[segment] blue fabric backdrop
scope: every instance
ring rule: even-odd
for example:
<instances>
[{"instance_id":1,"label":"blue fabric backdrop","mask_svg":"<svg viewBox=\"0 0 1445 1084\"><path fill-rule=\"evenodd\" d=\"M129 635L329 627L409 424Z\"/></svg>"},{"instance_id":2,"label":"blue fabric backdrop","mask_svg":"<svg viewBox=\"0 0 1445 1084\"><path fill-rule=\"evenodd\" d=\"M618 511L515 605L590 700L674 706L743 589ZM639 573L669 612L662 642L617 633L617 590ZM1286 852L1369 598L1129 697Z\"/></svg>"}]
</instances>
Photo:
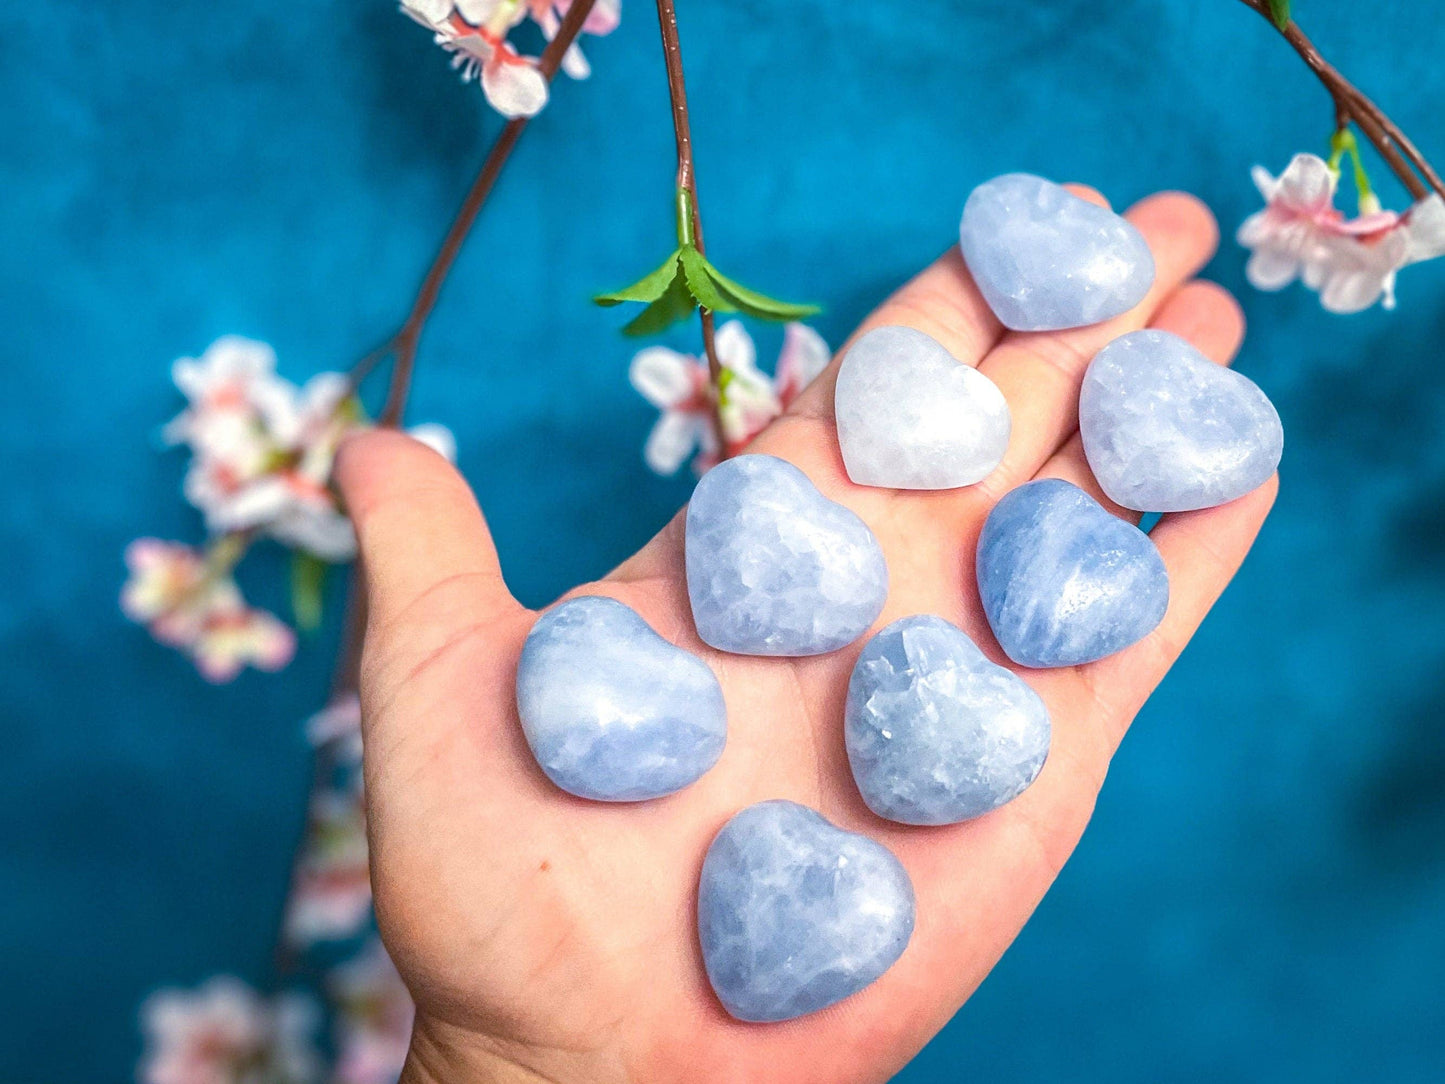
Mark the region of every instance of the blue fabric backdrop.
<instances>
[{"instance_id":1,"label":"blue fabric backdrop","mask_svg":"<svg viewBox=\"0 0 1445 1084\"><path fill-rule=\"evenodd\" d=\"M132 536L197 537L197 517L179 501L180 456L159 453L156 427L177 409L167 363L231 331L274 342L288 377L344 366L396 324L498 121L386 0L32 2L0 9L0 286L5 390L0 399L0 648L5 752L0 761L0 1057L10 1081L125 1081L138 1051L135 1006L151 988L229 970L263 982L308 772L299 721L319 704L336 638L334 622L286 672L214 690L117 613L122 547ZM1242 292L1252 327L1241 365L1275 397L1288 429L1283 496L1253 558L1126 742L1079 853L1000 968L901 1081L1440 1080L1445 880L1445 626L1444 265L1406 273L1398 312L1332 319L1303 291L1261 296L1242 286L1242 253L1227 241L1208 274ZM718 260L762 287L827 303L818 327L835 343L882 294L949 244L965 192L990 174L1021 168L1096 184L1122 204L1163 186L1200 192L1230 230L1257 203L1246 170L1324 146L1330 111L1321 91L1269 28L1232 0L848 3L738 1L683 10L707 228ZM512 587L534 605L623 559L687 498L689 480L649 477L638 454L653 412L627 387L620 316L585 301L648 265L670 242L671 134L650 4L629 0L622 30L588 49L598 70L590 84L564 85L522 145L461 261L424 342L412 416L449 423L460 439L460 462L488 509ZM1296 0L1321 45L1440 159L1445 159L1441 17L1437 7ZM250 588L279 608L281 566L261 562Z\"/></svg>"}]
</instances>

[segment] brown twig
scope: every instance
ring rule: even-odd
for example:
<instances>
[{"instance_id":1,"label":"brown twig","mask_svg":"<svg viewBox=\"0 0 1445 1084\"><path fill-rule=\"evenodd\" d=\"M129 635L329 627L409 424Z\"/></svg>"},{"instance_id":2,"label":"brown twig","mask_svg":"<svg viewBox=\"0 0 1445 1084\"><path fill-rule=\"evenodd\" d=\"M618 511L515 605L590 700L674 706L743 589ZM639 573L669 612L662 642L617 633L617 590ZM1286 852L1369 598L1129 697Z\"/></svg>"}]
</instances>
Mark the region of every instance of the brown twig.
<instances>
[{"instance_id":1,"label":"brown twig","mask_svg":"<svg viewBox=\"0 0 1445 1084\"><path fill-rule=\"evenodd\" d=\"M395 356L387 397L379 422L383 426L395 426L400 422L414 368L417 343L464 242L528 122L528 118L517 118L507 123L491 149L421 285L406 320L394 336L356 363L348 377L353 393L367 375L387 356ZM348 603L343 642L333 677L332 702L357 690L362 646L366 622L366 604L358 569L353 568L348 589ZM593 7L596 0L575 0L538 62L539 72L550 82ZM317 750L313 764L312 794L323 784L333 764L330 750ZM286 941L283 910L276 950L278 967L289 971L298 957ZM292 883L301 863L310 822L310 803L302 838L294 851Z\"/></svg>"},{"instance_id":2,"label":"brown twig","mask_svg":"<svg viewBox=\"0 0 1445 1084\"><path fill-rule=\"evenodd\" d=\"M692 240L699 254L706 255L697 197L696 174L690 131L689 112L674 0L657 0L658 17L663 47L676 141L677 163L676 190L686 202ZM702 338L709 371L711 394L712 420L717 439L719 458L728 458L727 442L722 423L721 400L722 365L716 349L714 313L706 307L700 307Z\"/></svg>"},{"instance_id":3,"label":"brown twig","mask_svg":"<svg viewBox=\"0 0 1445 1084\"><path fill-rule=\"evenodd\" d=\"M379 417L379 424L394 427L400 423L410 386L420 336L466 239L530 118L520 117L508 122L499 135L449 229L419 289L408 316L396 334L380 349L357 366L362 376L384 356L393 354L394 362L385 405ZM568 48L574 43L596 0L576 0L567 11L556 34L538 60L538 69L549 83L555 75Z\"/></svg>"},{"instance_id":4,"label":"brown twig","mask_svg":"<svg viewBox=\"0 0 1445 1084\"><path fill-rule=\"evenodd\" d=\"M1370 99L1329 63L1294 20L1281 29L1275 24L1266 0L1240 0L1270 22L1281 34L1325 87L1334 102L1336 128L1341 131L1352 122L1358 126L1413 198L1419 200L1432 190L1445 198L1445 184L1429 163L1398 126Z\"/></svg>"}]
</instances>

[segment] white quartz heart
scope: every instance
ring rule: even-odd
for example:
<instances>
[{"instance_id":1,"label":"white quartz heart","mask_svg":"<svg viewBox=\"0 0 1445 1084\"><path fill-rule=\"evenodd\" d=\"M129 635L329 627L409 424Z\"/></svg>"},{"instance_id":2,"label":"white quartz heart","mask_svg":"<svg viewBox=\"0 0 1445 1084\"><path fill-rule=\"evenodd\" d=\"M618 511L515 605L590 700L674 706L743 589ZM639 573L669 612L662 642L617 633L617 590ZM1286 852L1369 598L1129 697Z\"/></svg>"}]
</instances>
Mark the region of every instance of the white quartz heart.
<instances>
[{"instance_id":1,"label":"white quartz heart","mask_svg":"<svg viewBox=\"0 0 1445 1084\"><path fill-rule=\"evenodd\" d=\"M988 476L1006 454L1011 426L1009 409L1001 390L983 374L953 357L942 345L923 332L904 326L885 326L867 332L849 348L840 365L835 392L835 411L841 452L850 478L861 485L905 489L949 489L973 484Z\"/></svg>"}]
</instances>

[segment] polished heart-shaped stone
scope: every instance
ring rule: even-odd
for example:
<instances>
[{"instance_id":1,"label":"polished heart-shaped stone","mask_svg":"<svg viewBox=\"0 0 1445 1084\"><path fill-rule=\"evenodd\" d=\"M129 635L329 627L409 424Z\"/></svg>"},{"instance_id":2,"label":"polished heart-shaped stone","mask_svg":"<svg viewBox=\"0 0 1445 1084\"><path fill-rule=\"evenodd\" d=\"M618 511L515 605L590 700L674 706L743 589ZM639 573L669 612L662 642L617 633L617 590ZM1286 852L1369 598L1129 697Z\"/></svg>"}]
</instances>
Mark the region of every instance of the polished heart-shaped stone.
<instances>
[{"instance_id":1,"label":"polished heart-shaped stone","mask_svg":"<svg viewBox=\"0 0 1445 1084\"><path fill-rule=\"evenodd\" d=\"M880 816L906 824L935 825L954 823L990 812L1022 793L1038 775L1050 750L1051 722L1043 701L1018 675L989 661L965 632L939 617L922 615L897 620L872 637L857 660L849 683L845 712L846 750L855 780L867 805Z\"/></svg>"},{"instance_id":2,"label":"polished heart-shaped stone","mask_svg":"<svg viewBox=\"0 0 1445 1084\"><path fill-rule=\"evenodd\" d=\"M1240 373L1213 362L1184 339L1164 331L1144 330L1125 334L1103 347L1087 367L1079 401L1079 427L1087 459L1102 489L1116 503L1138 511L1167 512L1200 509L1222 504L1251 492L1274 474L1283 452L1283 431L1278 413L1260 388Z\"/></svg>"},{"instance_id":3,"label":"polished heart-shaped stone","mask_svg":"<svg viewBox=\"0 0 1445 1084\"><path fill-rule=\"evenodd\" d=\"M1145 533L1111 514L1087 494L1067 481L1049 479L1030 482L1008 493L990 512L979 538L976 560L977 582L985 612L1000 646L1013 661L1028 667L1053 667L1087 663L1114 653L1138 641L1158 625L1167 609L1169 590L1166 569L1156 547Z\"/></svg>"},{"instance_id":4,"label":"polished heart-shaped stone","mask_svg":"<svg viewBox=\"0 0 1445 1084\"><path fill-rule=\"evenodd\" d=\"M998 465L1007 449L1011 424L1008 406L999 388L978 370L959 361L927 333L905 326L884 326L865 333L846 351L836 380L835 409L839 442L848 475L857 484L904 489L946 489L970 485L983 479Z\"/></svg>"},{"instance_id":5,"label":"polished heart-shaped stone","mask_svg":"<svg viewBox=\"0 0 1445 1084\"><path fill-rule=\"evenodd\" d=\"M604 801L635 801L659 797L689 785L713 766L724 748L727 726L724 698L716 676L702 660L663 639L630 607L606 597L582 597L563 602L540 617L525 641L517 673L517 704L526 740L543 771L559 788L581 797Z\"/></svg>"},{"instance_id":6,"label":"polished heart-shaped stone","mask_svg":"<svg viewBox=\"0 0 1445 1084\"><path fill-rule=\"evenodd\" d=\"M814 810L780 799L744 808L723 826L708 849L701 873L698 906L699 934L707 976L726 1010L740 1020L758 1022L786 1020L822 1009L866 987L884 973L904 952L914 928L915 906L912 884L900 862L881 844L834 826Z\"/></svg>"},{"instance_id":7,"label":"polished heart-shaped stone","mask_svg":"<svg viewBox=\"0 0 1445 1084\"><path fill-rule=\"evenodd\" d=\"M799 469L773 456L751 454L727 460L707 472L699 482L687 510L685 525L685 564L688 591L697 632L706 643L721 650L751 655L806 656L839 649L863 634L881 612L889 585L884 555L871 531L853 512L824 497Z\"/></svg>"},{"instance_id":8,"label":"polished heart-shaped stone","mask_svg":"<svg viewBox=\"0 0 1445 1084\"><path fill-rule=\"evenodd\" d=\"M1155 264L1145 239L1133 225L1109 210L1075 196L1062 187L1037 176L1017 173L1000 176L975 188L967 200L961 223L961 248L970 273L994 313L1007 328L1025 331L1055 330L1094 324L1128 311L1142 300L1155 279Z\"/></svg>"}]
</instances>

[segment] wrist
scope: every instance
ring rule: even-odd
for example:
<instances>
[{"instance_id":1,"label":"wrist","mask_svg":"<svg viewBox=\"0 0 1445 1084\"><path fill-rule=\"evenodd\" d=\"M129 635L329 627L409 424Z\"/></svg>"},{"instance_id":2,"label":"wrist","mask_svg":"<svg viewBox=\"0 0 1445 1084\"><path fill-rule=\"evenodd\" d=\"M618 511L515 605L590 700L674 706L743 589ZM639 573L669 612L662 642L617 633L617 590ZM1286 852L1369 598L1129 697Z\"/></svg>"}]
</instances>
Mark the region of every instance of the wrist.
<instances>
[{"instance_id":1,"label":"wrist","mask_svg":"<svg viewBox=\"0 0 1445 1084\"><path fill-rule=\"evenodd\" d=\"M608 1066L600 1052L581 1052L545 1049L506 1041L462 1030L443 1023L418 1018L398 1084L574 1084L625 1084L627 1077L617 1065Z\"/></svg>"}]
</instances>

